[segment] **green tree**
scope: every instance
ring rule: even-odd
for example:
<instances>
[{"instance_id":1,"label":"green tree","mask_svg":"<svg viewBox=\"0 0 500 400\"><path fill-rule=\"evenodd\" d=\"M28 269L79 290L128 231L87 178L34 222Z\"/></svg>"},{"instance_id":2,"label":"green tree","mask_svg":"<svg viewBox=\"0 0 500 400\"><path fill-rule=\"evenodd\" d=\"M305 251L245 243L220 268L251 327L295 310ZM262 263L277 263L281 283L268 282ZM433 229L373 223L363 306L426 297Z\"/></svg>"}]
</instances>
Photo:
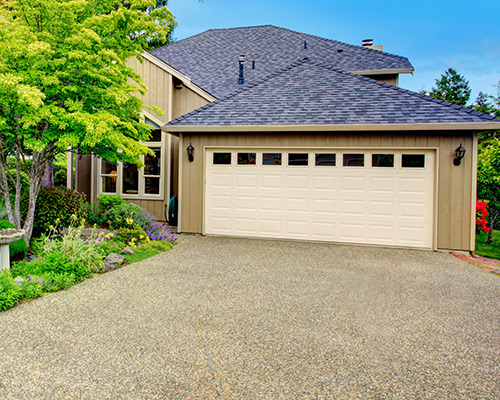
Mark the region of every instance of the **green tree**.
<instances>
[{"instance_id":1,"label":"green tree","mask_svg":"<svg viewBox=\"0 0 500 400\"><path fill-rule=\"evenodd\" d=\"M441 77L441 79L436 79L436 88L433 87L430 93L429 93L432 97L443 100L460 105L465 106L471 95L471 90L469 86L469 82L465 79L465 77L457 73L453 68L449 68Z\"/></svg>"},{"instance_id":2,"label":"green tree","mask_svg":"<svg viewBox=\"0 0 500 400\"><path fill-rule=\"evenodd\" d=\"M30 178L28 213L22 227L26 230L25 238L28 243L32 233L34 212L42 178L47 161L70 148L84 154L95 154L112 162L124 161L140 164L140 155L148 153L148 149L140 143L149 137L149 126L139 121L143 103L136 97L147 90L139 75L125 64L129 57L140 57L152 37L164 42L174 22L172 15L166 7L156 8L156 0L30 0L0 0L0 190L3 195L9 221L21 229L20 202L21 187L20 170L23 165ZM16 174L11 173L7 167L8 156L16 157ZM10 201L8 181L15 189L14 204Z\"/></svg>"}]
</instances>

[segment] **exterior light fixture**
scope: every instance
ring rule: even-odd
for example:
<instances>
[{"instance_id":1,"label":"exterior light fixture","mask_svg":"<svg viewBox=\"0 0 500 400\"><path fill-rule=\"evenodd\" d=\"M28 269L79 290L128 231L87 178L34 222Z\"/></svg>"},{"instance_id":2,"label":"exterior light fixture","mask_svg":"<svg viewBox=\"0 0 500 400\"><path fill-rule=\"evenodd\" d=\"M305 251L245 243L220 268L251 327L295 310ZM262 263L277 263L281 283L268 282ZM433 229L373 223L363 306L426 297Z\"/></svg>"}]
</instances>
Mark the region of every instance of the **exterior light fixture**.
<instances>
[{"instance_id":1,"label":"exterior light fixture","mask_svg":"<svg viewBox=\"0 0 500 400\"><path fill-rule=\"evenodd\" d=\"M195 148L190 144L186 149L187 151L189 162L193 162L194 160L194 152Z\"/></svg>"},{"instance_id":2,"label":"exterior light fixture","mask_svg":"<svg viewBox=\"0 0 500 400\"><path fill-rule=\"evenodd\" d=\"M466 150L462 145L462 142L459 147L455 150L456 156L456 157L453 161L454 165L457 166L461 164L461 160L464 158Z\"/></svg>"}]
</instances>

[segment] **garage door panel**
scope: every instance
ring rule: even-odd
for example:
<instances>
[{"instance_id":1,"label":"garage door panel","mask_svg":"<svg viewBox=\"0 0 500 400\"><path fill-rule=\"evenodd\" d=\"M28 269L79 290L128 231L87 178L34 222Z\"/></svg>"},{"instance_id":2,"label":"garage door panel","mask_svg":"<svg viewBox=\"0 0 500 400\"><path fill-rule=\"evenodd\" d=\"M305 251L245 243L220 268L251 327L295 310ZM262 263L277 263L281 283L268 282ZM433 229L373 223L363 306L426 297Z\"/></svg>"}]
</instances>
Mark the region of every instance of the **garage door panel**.
<instances>
[{"instance_id":1,"label":"garage door panel","mask_svg":"<svg viewBox=\"0 0 500 400\"><path fill-rule=\"evenodd\" d=\"M394 167L371 167L371 151L355 150L359 154L364 153L365 167L338 165L342 158L342 151L328 150L328 153L337 153L337 165L315 165L314 150L300 152L309 153L307 166L288 166L289 157L286 150L279 151L282 156L283 165L263 165L263 153L277 153L277 150L260 150L248 149L247 151L256 154L256 165L211 165L213 157L210 149L206 158L205 233L212 234L274 238L281 238L428 248L432 248L433 238L434 198L434 169L435 155L433 151L418 151L419 154L425 154L426 168L403 168L401 162L401 151L387 150L387 154L394 154ZM224 150L232 153L232 159L237 160L237 150Z\"/></svg>"}]
</instances>

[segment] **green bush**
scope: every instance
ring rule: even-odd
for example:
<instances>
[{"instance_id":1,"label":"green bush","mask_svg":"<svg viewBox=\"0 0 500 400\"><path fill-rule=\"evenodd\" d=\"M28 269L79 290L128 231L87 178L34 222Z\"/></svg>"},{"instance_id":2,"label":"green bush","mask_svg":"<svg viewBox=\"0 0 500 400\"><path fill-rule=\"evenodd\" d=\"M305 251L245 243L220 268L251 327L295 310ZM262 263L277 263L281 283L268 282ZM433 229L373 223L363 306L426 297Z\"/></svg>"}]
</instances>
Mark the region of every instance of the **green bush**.
<instances>
[{"instance_id":1,"label":"green bush","mask_svg":"<svg viewBox=\"0 0 500 400\"><path fill-rule=\"evenodd\" d=\"M12 157L8 157L6 161L8 169L16 169L16 158ZM26 164L29 170L30 167L31 169L32 160L30 159L26 159ZM20 165L21 167L21 171L27 173L26 168L25 170L24 164L22 161Z\"/></svg>"},{"instance_id":2,"label":"green bush","mask_svg":"<svg viewBox=\"0 0 500 400\"><path fill-rule=\"evenodd\" d=\"M9 254L10 258L24 258L28 250L24 237L23 237L18 240L9 244ZM0 220L0 229L14 229L17 227L8 221L4 220Z\"/></svg>"},{"instance_id":3,"label":"green bush","mask_svg":"<svg viewBox=\"0 0 500 400\"><path fill-rule=\"evenodd\" d=\"M44 294L44 289L43 285L41 285L35 280L29 281L25 280L21 288L21 298L24 299L33 299L39 297Z\"/></svg>"},{"instance_id":4,"label":"green bush","mask_svg":"<svg viewBox=\"0 0 500 400\"><path fill-rule=\"evenodd\" d=\"M107 224L115 229L126 228L130 227L135 219L136 215L140 214L143 210L142 208L136 205L128 203L124 203L115 206L105 213L105 217Z\"/></svg>"},{"instance_id":5,"label":"green bush","mask_svg":"<svg viewBox=\"0 0 500 400\"><path fill-rule=\"evenodd\" d=\"M104 226L106 223L106 218L97 211L97 204L93 203L90 203L86 204L86 219L89 225L96 225L100 227Z\"/></svg>"},{"instance_id":6,"label":"green bush","mask_svg":"<svg viewBox=\"0 0 500 400\"><path fill-rule=\"evenodd\" d=\"M11 275L9 270L5 270L0 273L0 310L3 310L11 308L16 304L17 304L21 296L22 291L20 287L17 286L16 282Z\"/></svg>"},{"instance_id":7,"label":"green bush","mask_svg":"<svg viewBox=\"0 0 500 400\"><path fill-rule=\"evenodd\" d=\"M117 232L116 239L124 244L124 247L134 247L137 245L144 244L149 242L149 238L142 228L137 225L133 225L132 227L128 228L120 228Z\"/></svg>"},{"instance_id":8,"label":"green bush","mask_svg":"<svg viewBox=\"0 0 500 400\"><path fill-rule=\"evenodd\" d=\"M54 186L66 186L67 182L67 173L65 169L62 169L55 172L54 173Z\"/></svg>"},{"instance_id":9,"label":"green bush","mask_svg":"<svg viewBox=\"0 0 500 400\"><path fill-rule=\"evenodd\" d=\"M86 206L85 195L74 190L63 187L47 187L42 187L36 204L33 231L34 236L37 236L48 231L50 226L58 224L62 227L67 227L79 221L86 216ZM23 215L26 216L28 205L28 199L25 198L22 202L23 208Z\"/></svg>"},{"instance_id":10,"label":"green bush","mask_svg":"<svg viewBox=\"0 0 500 400\"><path fill-rule=\"evenodd\" d=\"M124 202L123 198L116 194L112 195L105 194L101 194L98 196L97 211L99 214L103 215L109 210L113 207L124 203Z\"/></svg>"}]
</instances>

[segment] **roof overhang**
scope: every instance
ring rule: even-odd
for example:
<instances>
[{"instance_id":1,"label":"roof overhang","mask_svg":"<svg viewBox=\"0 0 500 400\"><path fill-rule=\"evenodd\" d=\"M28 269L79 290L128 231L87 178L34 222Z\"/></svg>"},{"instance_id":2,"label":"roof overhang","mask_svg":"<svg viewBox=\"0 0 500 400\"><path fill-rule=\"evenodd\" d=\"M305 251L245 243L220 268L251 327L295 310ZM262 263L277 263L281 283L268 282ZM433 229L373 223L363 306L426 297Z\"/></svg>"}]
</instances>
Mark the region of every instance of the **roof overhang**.
<instances>
[{"instance_id":1,"label":"roof overhang","mask_svg":"<svg viewBox=\"0 0 500 400\"><path fill-rule=\"evenodd\" d=\"M358 70L348 71L354 74L366 76L371 75L391 75L396 74L409 73L413 74L414 70L414 68L403 68L399 69L394 69L372 70Z\"/></svg>"},{"instance_id":2,"label":"roof overhang","mask_svg":"<svg viewBox=\"0 0 500 400\"><path fill-rule=\"evenodd\" d=\"M178 79L182 81L183 85L207 100L207 101L212 102L218 99L207 92L197 85L192 82L190 78L171 66L148 52L143 52L141 56L166 72L170 74Z\"/></svg>"},{"instance_id":3,"label":"roof overhang","mask_svg":"<svg viewBox=\"0 0 500 400\"><path fill-rule=\"evenodd\" d=\"M192 125L165 125L165 130L172 133L184 133L195 132L199 133L222 132L328 132L353 131L362 132L385 131L455 131L459 130L468 131L485 131L500 130L500 122L471 122L469 123L424 123L406 124L402 123L398 124L341 124L319 125L220 125L204 126L200 125L196 126Z\"/></svg>"}]
</instances>

